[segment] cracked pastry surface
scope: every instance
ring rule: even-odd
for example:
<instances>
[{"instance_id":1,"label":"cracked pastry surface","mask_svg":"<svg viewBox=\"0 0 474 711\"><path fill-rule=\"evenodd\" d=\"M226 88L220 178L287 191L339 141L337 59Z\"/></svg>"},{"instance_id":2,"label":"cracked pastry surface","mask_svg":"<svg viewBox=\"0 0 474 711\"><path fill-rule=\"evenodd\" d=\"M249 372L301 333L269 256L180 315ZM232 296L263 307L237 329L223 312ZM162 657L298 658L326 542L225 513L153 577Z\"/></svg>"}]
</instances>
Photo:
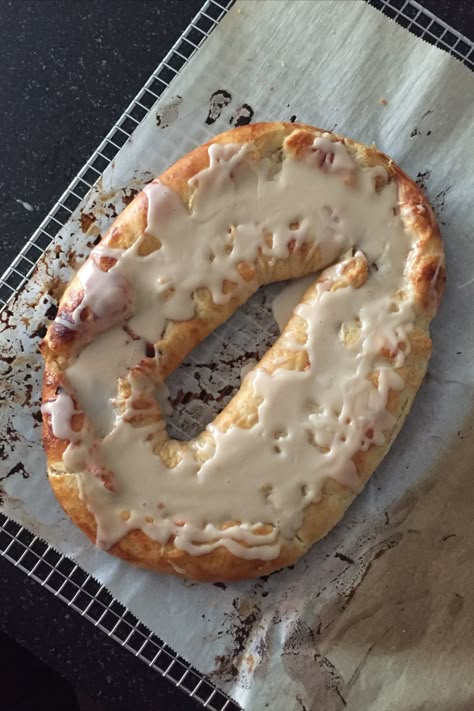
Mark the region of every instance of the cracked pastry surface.
<instances>
[{"instance_id":1,"label":"cracked pastry surface","mask_svg":"<svg viewBox=\"0 0 474 711\"><path fill-rule=\"evenodd\" d=\"M115 221L66 290L41 348L46 362L43 391L43 430L50 484L69 516L94 542L126 560L159 571L204 580L237 579L265 574L292 563L334 526L384 456L402 424L426 370L431 348L428 328L442 294L445 279L443 247L432 211L421 190L384 154L354 141L301 124L263 123L238 128L221 135L187 155L144 189ZM169 439L155 390L204 337L230 316L262 284L318 272L277 341L244 379L238 393L198 437L188 443Z\"/></svg>"}]
</instances>

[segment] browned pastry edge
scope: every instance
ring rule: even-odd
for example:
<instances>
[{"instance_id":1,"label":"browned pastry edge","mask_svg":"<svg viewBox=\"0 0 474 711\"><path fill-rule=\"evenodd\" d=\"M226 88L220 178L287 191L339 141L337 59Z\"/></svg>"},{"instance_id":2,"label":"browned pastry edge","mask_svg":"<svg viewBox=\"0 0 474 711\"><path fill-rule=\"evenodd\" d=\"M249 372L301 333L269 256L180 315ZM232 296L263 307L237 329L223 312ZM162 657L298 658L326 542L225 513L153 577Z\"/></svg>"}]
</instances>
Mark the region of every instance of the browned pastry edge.
<instances>
[{"instance_id":1,"label":"browned pastry edge","mask_svg":"<svg viewBox=\"0 0 474 711\"><path fill-rule=\"evenodd\" d=\"M424 376L431 349L428 326L437 309L443 291L445 279L443 247L432 209L421 190L390 158L375 149L333 134L331 139L342 141L360 166L383 165L392 180L397 180L400 206L406 228L416 235L417 257L411 264L408 276L415 291L417 302L416 325L410 336L411 349L403 367L397 371L406 382L402 391L390 391L387 407L397 422L392 431L386 433L386 445L372 446L365 452L359 451L353 458L361 484L365 484L388 450L403 422ZM305 509L303 523L293 541L281 539L281 550L278 557L269 561L244 559L234 555L222 546L210 553L196 557L176 548L171 540L164 546L148 537L142 530L131 531L111 548L110 552L130 562L150 569L200 580L236 580L270 573L296 561L312 543L326 535L342 516L354 498L354 493L331 479L324 484L321 501L311 504ZM258 155L268 155L281 149L284 140L291 144L291 151L296 155L324 131L309 126L285 123L260 123L237 128L220 135L182 158L160 177L161 182L178 192L186 202L191 198L192 191L188 184L190 178L209 165L208 146L212 143L253 143ZM79 495L77 475L65 473L61 458L69 442L57 439L53 434L49 416L43 420L43 438L48 460L49 480L61 505L76 524L94 542L96 537L96 522ZM65 384L63 371L69 355L84 343L84 333L67 329L53 322L41 346L46 363L43 387L43 402L54 400L58 389ZM198 316L191 321L174 324L172 334L180 343L179 351L173 351L163 361L163 377L179 366L182 357L240 305L247 297L232 300L218 312L214 322L210 323ZM118 217L101 241L111 247L126 248L142 236L146 225L147 195L142 191ZM67 288L60 303L58 313L66 316L80 303L82 296L80 282L76 277ZM289 273L286 267L275 277L280 279L298 275L299 262L296 254ZM232 400L216 419L224 430L232 412ZM72 427L78 431L82 428L83 415L73 416ZM113 264L102 257L100 267L106 271ZM88 338L95 327L92 322Z\"/></svg>"}]
</instances>

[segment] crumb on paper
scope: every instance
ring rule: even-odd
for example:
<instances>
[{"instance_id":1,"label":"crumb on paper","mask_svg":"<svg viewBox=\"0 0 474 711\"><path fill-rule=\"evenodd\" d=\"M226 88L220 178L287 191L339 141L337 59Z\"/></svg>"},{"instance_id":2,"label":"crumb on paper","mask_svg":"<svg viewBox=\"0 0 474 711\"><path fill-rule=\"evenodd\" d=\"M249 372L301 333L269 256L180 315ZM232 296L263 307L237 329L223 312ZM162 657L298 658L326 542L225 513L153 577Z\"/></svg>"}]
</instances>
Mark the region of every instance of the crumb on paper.
<instances>
[{"instance_id":1,"label":"crumb on paper","mask_svg":"<svg viewBox=\"0 0 474 711\"><path fill-rule=\"evenodd\" d=\"M379 103L384 106L387 106L388 102L384 97L380 97L382 98L379 98Z\"/></svg>"},{"instance_id":2,"label":"crumb on paper","mask_svg":"<svg viewBox=\"0 0 474 711\"><path fill-rule=\"evenodd\" d=\"M34 211L34 207L29 203L20 199L15 199L16 202L23 206L26 210L30 212Z\"/></svg>"}]
</instances>

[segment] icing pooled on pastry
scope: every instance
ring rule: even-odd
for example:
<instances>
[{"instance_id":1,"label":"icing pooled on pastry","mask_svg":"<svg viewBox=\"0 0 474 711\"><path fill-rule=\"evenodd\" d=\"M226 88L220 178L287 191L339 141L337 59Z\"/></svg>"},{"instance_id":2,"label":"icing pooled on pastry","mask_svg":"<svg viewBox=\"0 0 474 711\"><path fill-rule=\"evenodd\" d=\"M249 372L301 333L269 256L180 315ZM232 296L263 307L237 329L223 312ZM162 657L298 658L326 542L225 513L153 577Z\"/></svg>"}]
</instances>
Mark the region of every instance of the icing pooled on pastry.
<instances>
[{"instance_id":1,"label":"icing pooled on pastry","mask_svg":"<svg viewBox=\"0 0 474 711\"><path fill-rule=\"evenodd\" d=\"M78 274L85 295L73 314L73 327L86 305L100 319L115 321L119 313L130 312L125 331L121 322L95 336L65 372L87 422L81 439L74 433L65 456L74 461L82 495L96 518L99 544L108 548L135 527L164 544L173 536L174 546L197 556L223 546L239 557L269 559L277 557L283 537L291 540L301 526L305 507L319 499L325 482L330 478L357 492L360 486L353 455L373 444L381 445L396 422L386 408L389 391L403 389L404 383L398 372L410 351L409 334L414 322L414 297L404 271L416 244L397 211L397 182L388 180L384 168L358 166L343 144L322 135L297 156L287 152L280 164L269 158L254 160L251 144L214 144L209 147L209 165L190 179L191 203L186 206L179 194L156 179L145 188L148 205L146 234L125 251L113 250L114 265L103 273L92 259ZM310 256L298 269L303 274L328 267L319 281L304 283L305 298L282 317L282 363L274 358L269 368L264 361L245 376L245 387L255 405L255 417L245 428L234 423L224 429L212 422L200 438L188 443L169 441L155 400L148 394L160 382L153 382L153 363L142 369L147 343L159 343L169 324L196 317L196 294L206 288L215 304L224 305L237 294L242 302L259 287L259 272L242 269L265 259L269 269L305 246ZM87 453L94 447L94 461L113 477L113 487L104 488L99 477L87 473ZM157 248L144 256L139 248L147 235L155 238ZM68 432L55 416L52 402L52 431L57 437ZM290 353L305 365L298 369L286 367ZM172 466L159 455L164 446L174 453ZM126 396L118 388L118 382L127 385ZM300 337L295 337L295 323L299 323ZM138 425L132 412L143 415ZM118 405L126 397L128 406Z\"/></svg>"}]
</instances>

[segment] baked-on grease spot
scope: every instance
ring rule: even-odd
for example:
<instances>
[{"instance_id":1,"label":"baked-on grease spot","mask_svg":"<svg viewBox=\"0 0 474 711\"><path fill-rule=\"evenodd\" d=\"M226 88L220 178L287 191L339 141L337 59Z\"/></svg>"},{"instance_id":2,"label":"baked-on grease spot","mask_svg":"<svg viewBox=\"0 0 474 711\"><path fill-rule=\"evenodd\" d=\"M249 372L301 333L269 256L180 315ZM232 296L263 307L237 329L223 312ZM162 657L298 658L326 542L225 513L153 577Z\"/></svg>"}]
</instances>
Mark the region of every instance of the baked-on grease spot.
<instances>
[{"instance_id":1,"label":"baked-on grease spot","mask_svg":"<svg viewBox=\"0 0 474 711\"><path fill-rule=\"evenodd\" d=\"M34 338L43 339L46 335L47 330L47 326L44 324L40 326L31 334L32 338Z\"/></svg>"},{"instance_id":2,"label":"baked-on grease spot","mask_svg":"<svg viewBox=\"0 0 474 711\"><path fill-rule=\"evenodd\" d=\"M45 318L50 320L54 320L56 317L58 308L56 304L51 304L48 308L45 313Z\"/></svg>"},{"instance_id":3,"label":"baked-on grease spot","mask_svg":"<svg viewBox=\"0 0 474 711\"><path fill-rule=\"evenodd\" d=\"M254 115L254 111L250 105L244 102L237 110L235 114L230 119L229 123L235 127L247 125L250 123Z\"/></svg>"},{"instance_id":4,"label":"baked-on grease spot","mask_svg":"<svg viewBox=\"0 0 474 711\"><path fill-rule=\"evenodd\" d=\"M175 396L169 401L179 415L182 411L184 406L188 405L191 401L199 401L207 404L213 402L219 403L219 409L225 406L237 389L237 387L229 384L223 386L214 394L203 388L199 391L185 391L181 388L178 389ZM198 426L202 427L202 423Z\"/></svg>"},{"instance_id":5,"label":"baked-on grease spot","mask_svg":"<svg viewBox=\"0 0 474 711\"><path fill-rule=\"evenodd\" d=\"M447 193L451 190L451 186L449 186L442 190L436 195L432 201L433 208L439 213L444 211L445 205L445 201Z\"/></svg>"},{"instance_id":6,"label":"baked-on grease spot","mask_svg":"<svg viewBox=\"0 0 474 711\"><path fill-rule=\"evenodd\" d=\"M25 469L23 463L19 462L14 466L9 471L2 479L5 479L16 474L20 474L21 475L23 479L28 479L30 475Z\"/></svg>"},{"instance_id":7,"label":"baked-on grease spot","mask_svg":"<svg viewBox=\"0 0 474 711\"><path fill-rule=\"evenodd\" d=\"M422 135L421 131L418 130L418 128L416 128L411 132L410 136L411 138ZM432 132L431 130L428 130L425 135L426 136L430 136Z\"/></svg>"},{"instance_id":8,"label":"baked-on grease spot","mask_svg":"<svg viewBox=\"0 0 474 711\"><path fill-rule=\"evenodd\" d=\"M112 202L105 206L108 208L108 211L104 213L109 220L118 216L115 206Z\"/></svg>"},{"instance_id":9,"label":"baked-on grease spot","mask_svg":"<svg viewBox=\"0 0 474 711\"><path fill-rule=\"evenodd\" d=\"M454 537L456 537L456 534L452 533L453 534L448 534L442 537L441 540L443 542L444 542Z\"/></svg>"},{"instance_id":10,"label":"baked-on grease spot","mask_svg":"<svg viewBox=\"0 0 474 711\"><path fill-rule=\"evenodd\" d=\"M334 556L342 561L346 562L352 565L356 562L353 559L346 555L342 553L338 552L337 551L334 555Z\"/></svg>"},{"instance_id":11,"label":"baked-on grease spot","mask_svg":"<svg viewBox=\"0 0 474 711\"><path fill-rule=\"evenodd\" d=\"M292 567L288 565L286 569L281 569L277 570L272 573L265 575L259 576L258 580L262 583L266 583L271 577L275 577L280 575L287 569L292 569Z\"/></svg>"},{"instance_id":12,"label":"baked-on grease spot","mask_svg":"<svg viewBox=\"0 0 474 711\"><path fill-rule=\"evenodd\" d=\"M221 582L216 582L212 584L214 585L213 586L223 590L225 591L227 589L227 585L225 583Z\"/></svg>"},{"instance_id":13,"label":"baked-on grease spot","mask_svg":"<svg viewBox=\"0 0 474 711\"><path fill-rule=\"evenodd\" d=\"M428 169L426 170L418 173L415 181L418 186L419 187L424 190L426 189L426 185L431 175L431 170Z\"/></svg>"},{"instance_id":14,"label":"baked-on grease spot","mask_svg":"<svg viewBox=\"0 0 474 711\"><path fill-rule=\"evenodd\" d=\"M32 416L36 423L41 424L42 422L42 417L41 410L37 410L32 412Z\"/></svg>"},{"instance_id":15,"label":"baked-on grease spot","mask_svg":"<svg viewBox=\"0 0 474 711\"><path fill-rule=\"evenodd\" d=\"M217 678L222 682L229 682L234 680L240 675L240 659L247 647L250 638L261 617L260 605L257 600L234 598L232 605L234 609L232 613L226 613L223 628L231 637L231 643L230 648L224 654L215 656L215 670L210 674L210 678ZM266 652L266 648L261 648L258 653L262 657Z\"/></svg>"},{"instance_id":16,"label":"baked-on grease spot","mask_svg":"<svg viewBox=\"0 0 474 711\"><path fill-rule=\"evenodd\" d=\"M159 128L164 129L168 127L176 121L179 115L179 107L183 100L181 96L177 95L170 100L167 104L160 108L160 111L156 115L156 124Z\"/></svg>"},{"instance_id":17,"label":"baked-on grease spot","mask_svg":"<svg viewBox=\"0 0 474 711\"><path fill-rule=\"evenodd\" d=\"M81 215L80 219L80 223L81 229L84 233L88 233L87 232L91 226L91 225L95 223L96 219L95 215L92 213L87 213L83 212Z\"/></svg>"},{"instance_id":18,"label":"baked-on grease spot","mask_svg":"<svg viewBox=\"0 0 474 711\"><path fill-rule=\"evenodd\" d=\"M122 196L122 201L125 205L129 205L137 194L138 194L139 190L138 189L130 188L125 188L123 192L125 193Z\"/></svg>"},{"instance_id":19,"label":"baked-on grease spot","mask_svg":"<svg viewBox=\"0 0 474 711\"><path fill-rule=\"evenodd\" d=\"M217 89L211 96L209 100L209 109L205 124L212 125L220 117L222 110L232 101L232 95L227 91L223 89Z\"/></svg>"}]
</instances>

